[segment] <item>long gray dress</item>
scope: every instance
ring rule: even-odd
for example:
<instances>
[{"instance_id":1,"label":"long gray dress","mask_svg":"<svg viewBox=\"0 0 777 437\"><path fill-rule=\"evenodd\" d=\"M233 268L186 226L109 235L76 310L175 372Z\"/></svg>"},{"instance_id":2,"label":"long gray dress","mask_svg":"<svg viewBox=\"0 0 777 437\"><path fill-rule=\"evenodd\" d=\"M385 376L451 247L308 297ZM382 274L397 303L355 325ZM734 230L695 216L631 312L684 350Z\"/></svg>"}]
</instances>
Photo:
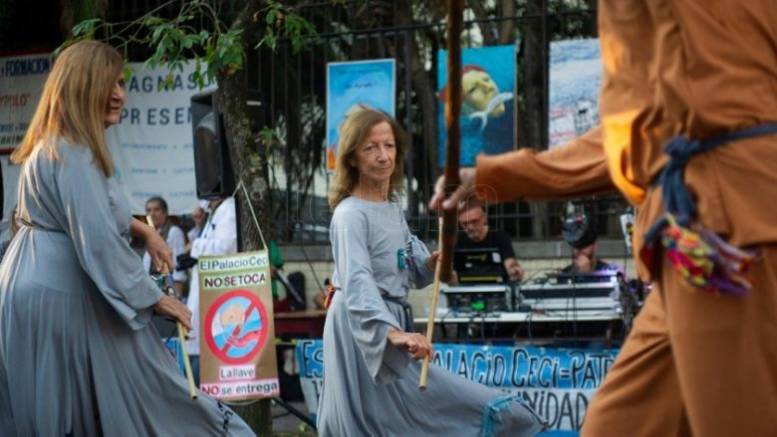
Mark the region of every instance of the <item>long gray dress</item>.
<instances>
[{"instance_id":1,"label":"long gray dress","mask_svg":"<svg viewBox=\"0 0 777 437\"><path fill-rule=\"evenodd\" d=\"M320 436L532 436L542 429L541 419L517 398L453 374L435 365L430 366L428 389L424 392L419 391L420 362L413 360L406 352L387 343L386 336L390 328L411 330L406 298L411 280L422 287L432 281L433 273L424 265L429 253L423 244L410 233L399 206L389 202L372 202L349 196L335 208L330 230L335 269L333 284L338 287L327 315L324 331L324 382L318 410L318 431Z\"/></svg>"},{"instance_id":2,"label":"long gray dress","mask_svg":"<svg viewBox=\"0 0 777 437\"><path fill-rule=\"evenodd\" d=\"M197 400L190 400L185 379L179 375L174 361L149 321L153 305L162 294L143 268L140 258L131 250L124 235L128 234L131 218L129 207L113 179L105 179L86 147L59 142L59 159L53 160L39 148L23 165L19 183L19 215L23 223L0 266L0 433L4 436L174 436L255 435L245 423L224 405L200 393Z\"/></svg>"}]
</instances>

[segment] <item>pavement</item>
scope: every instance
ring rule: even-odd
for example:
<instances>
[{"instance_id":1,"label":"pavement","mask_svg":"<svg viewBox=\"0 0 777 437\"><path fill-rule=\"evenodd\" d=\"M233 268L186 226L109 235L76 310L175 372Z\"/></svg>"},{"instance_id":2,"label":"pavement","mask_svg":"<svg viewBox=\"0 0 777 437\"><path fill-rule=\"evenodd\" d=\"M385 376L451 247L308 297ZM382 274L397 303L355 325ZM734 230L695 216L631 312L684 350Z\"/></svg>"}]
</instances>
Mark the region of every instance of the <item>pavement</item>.
<instances>
[{"instance_id":1,"label":"pavement","mask_svg":"<svg viewBox=\"0 0 777 437\"><path fill-rule=\"evenodd\" d=\"M273 423L272 421L273 432L273 436L284 437L298 437L307 436L313 437L317 435L314 429L313 429L297 417L278 404L273 401L272 411ZM295 408L305 414L309 414L305 406L304 402L299 401L289 402L290 407Z\"/></svg>"}]
</instances>

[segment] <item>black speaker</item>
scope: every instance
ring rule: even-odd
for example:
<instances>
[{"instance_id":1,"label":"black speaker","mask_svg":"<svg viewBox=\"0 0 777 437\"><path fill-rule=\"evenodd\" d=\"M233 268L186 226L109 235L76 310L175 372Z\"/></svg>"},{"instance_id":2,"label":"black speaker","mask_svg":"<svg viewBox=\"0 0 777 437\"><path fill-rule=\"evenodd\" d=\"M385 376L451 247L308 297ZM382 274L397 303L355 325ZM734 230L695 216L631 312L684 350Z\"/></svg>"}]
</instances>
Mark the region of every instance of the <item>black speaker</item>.
<instances>
[{"instance_id":1,"label":"black speaker","mask_svg":"<svg viewBox=\"0 0 777 437\"><path fill-rule=\"evenodd\" d=\"M191 103L194 157L197 197L201 199L207 199L230 196L235 191L235 183L225 132L223 126L223 116L215 106L214 97L218 91L210 91L191 96Z\"/></svg>"}]
</instances>

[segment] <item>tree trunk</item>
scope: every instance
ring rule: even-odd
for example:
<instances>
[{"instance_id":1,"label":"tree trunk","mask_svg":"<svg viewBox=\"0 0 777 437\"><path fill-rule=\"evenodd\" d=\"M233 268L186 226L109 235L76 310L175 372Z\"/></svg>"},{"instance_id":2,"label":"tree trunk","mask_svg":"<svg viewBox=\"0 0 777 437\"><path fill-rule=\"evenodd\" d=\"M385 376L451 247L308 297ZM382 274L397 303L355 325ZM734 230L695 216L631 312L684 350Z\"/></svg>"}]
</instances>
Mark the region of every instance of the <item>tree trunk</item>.
<instances>
[{"instance_id":1,"label":"tree trunk","mask_svg":"<svg viewBox=\"0 0 777 437\"><path fill-rule=\"evenodd\" d=\"M242 190L237 194L240 246L242 251L249 251L261 248L261 240L248 205L248 201L252 205L267 240L271 237L265 205L269 198L268 170L264 152L261 145L255 143L246 102L247 91L246 68L232 74L221 72L217 78L219 92L218 105L224 116L224 122L230 157L236 182L243 181L250 197L246 199ZM240 415L258 435L267 436L272 434L271 400L265 399L253 404L235 408L236 413ZM250 0L237 17L231 27L243 30L244 46L246 51L253 50L259 38L260 27L251 21L255 13L259 11L263 2Z\"/></svg>"},{"instance_id":2,"label":"tree trunk","mask_svg":"<svg viewBox=\"0 0 777 437\"><path fill-rule=\"evenodd\" d=\"M516 39L515 36L515 20L508 19L500 22L500 31L498 41L499 44L507 44L514 43ZM515 7L514 0L501 0L501 13L502 17L511 17L515 16Z\"/></svg>"},{"instance_id":3,"label":"tree trunk","mask_svg":"<svg viewBox=\"0 0 777 437\"><path fill-rule=\"evenodd\" d=\"M426 198L426 190L430 189L435 179L438 155L437 150L438 139L436 87L425 67L421 53L422 49L414 37L415 32L406 32L403 37L412 39L409 63L411 67L411 79L414 93L420 111L414 118L421 117L422 127L421 144L414 144L415 151L411 150L410 153L415 153L413 174L416 175L422 198ZM412 3L408 0L403 0L398 3L395 15L398 26L409 26L413 24L412 13ZM403 53L402 48L397 48L397 53ZM419 148L424 148L424 153L418 153ZM412 126L406 126L407 130L412 132ZM426 160L420 159L421 156L427 156Z\"/></svg>"}]
</instances>

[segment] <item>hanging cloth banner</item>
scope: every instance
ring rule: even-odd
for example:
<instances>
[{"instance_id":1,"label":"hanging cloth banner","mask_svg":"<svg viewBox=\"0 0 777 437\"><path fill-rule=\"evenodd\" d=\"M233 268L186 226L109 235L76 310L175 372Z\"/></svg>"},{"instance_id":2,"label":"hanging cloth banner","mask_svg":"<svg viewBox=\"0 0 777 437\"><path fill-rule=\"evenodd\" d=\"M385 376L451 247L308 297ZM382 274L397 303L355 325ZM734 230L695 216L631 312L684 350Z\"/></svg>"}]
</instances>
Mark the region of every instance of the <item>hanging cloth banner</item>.
<instances>
[{"instance_id":1,"label":"hanging cloth banner","mask_svg":"<svg viewBox=\"0 0 777 437\"><path fill-rule=\"evenodd\" d=\"M201 257L198 261L200 288L200 349L201 353L200 370L201 390L214 398L231 401L246 400L274 397L280 395L274 340L273 310L270 283L270 264L267 250L263 250L226 256Z\"/></svg>"}]
</instances>

